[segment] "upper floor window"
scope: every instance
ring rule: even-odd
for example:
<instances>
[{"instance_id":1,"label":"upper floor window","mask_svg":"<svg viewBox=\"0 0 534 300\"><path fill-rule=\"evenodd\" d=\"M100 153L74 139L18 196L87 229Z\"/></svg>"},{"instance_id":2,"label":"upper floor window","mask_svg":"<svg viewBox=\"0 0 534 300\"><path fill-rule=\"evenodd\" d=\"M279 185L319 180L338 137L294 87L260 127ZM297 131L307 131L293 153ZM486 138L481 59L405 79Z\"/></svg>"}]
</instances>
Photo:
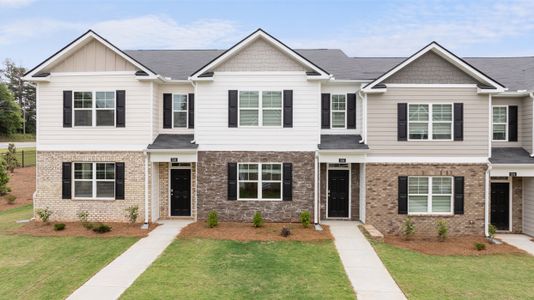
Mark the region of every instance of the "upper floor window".
<instances>
[{"instance_id":1,"label":"upper floor window","mask_svg":"<svg viewBox=\"0 0 534 300\"><path fill-rule=\"evenodd\" d=\"M80 163L74 163L74 198L101 199L111 199L115 197L115 163L110 163L78 162Z\"/></svg>"},{"instance_id":2,"label":"upper floor window","mask_svg":"<svg viewBox=\"0 0 534 300\"><path fill-rule=\"evenodd\" d=\"M186 128L188 123L188 102L187 95L183 94L173 94L173 128Z\"/></svg>"},{"instance_id":3,"label":"upper floor window","mask_svg":"<svg viewBox=\"0 0 534 300\"><path fill-rule=\"evenodd\" d=\"M429 214L452 213L453 209L452 192L452 177L430 177L417 176L413 177L408 177L408 213L413 214Z\"/></svg>"},{"instance_id":4,"label":"upper floor window","mask_svg":"<svg viewBox=\"0 0 534 300\"><path fill-rule=\"evenodd\" d=\"M409 104L408 111L408 131L410 140L452 140L453 119L452 104Z\"/></svg>"},{"instance_id":5,"label":"upper floor window","mask_svg":"<svg viewBox=\"0 0 534 300\"><path fill-rule=\"evenodd\" d=\"M78 91L73 93L73 102L74 126L115 126L116 105L115 100L115 92L103 91Z\"/></svg>"},{"instance_id":6,"label":"upper floor window","mask_svg":"<svg viewBox=\"0 0 534 300\"><path fill-rule=\"evenodd\" d=\"M342 129L346 128L346 95L342 94L338 95L332 95L331 104L331 128L336 129Z\"/></svg>"},{"instance_id":7,"label":"upper floor window","mask_svg":"<svg viewBox=\"0 0 534 300\"><path fill-rule=\"evenodd\" d=\"M238 199L243 200L282 200L282 164L276 163L264 163L260 164L252 163L244 163L238 165L238 184L239 188L238 193Z\"/></svg>"},{"instance_id":8,"label":"upper floor window","mask_svg":"<svg viewBox=\"0 0 534 300\"><path fill-rule=\"evenodd\" d=\"M492 136L493 140L498 141L507 141L508 115L508 106L493 106L492 117L493 122L492 129Z\"/></svg>"},{"instance_id":9,"label":"upper floor window","mask_svg":"<svg viewBox=\"0 0 534 300\"><path fill-rule=\"evenodd\" d=\"M282 126L282 91L239 91L239 125L244 127L251 126Z\"/></svg>"}]
</instances>

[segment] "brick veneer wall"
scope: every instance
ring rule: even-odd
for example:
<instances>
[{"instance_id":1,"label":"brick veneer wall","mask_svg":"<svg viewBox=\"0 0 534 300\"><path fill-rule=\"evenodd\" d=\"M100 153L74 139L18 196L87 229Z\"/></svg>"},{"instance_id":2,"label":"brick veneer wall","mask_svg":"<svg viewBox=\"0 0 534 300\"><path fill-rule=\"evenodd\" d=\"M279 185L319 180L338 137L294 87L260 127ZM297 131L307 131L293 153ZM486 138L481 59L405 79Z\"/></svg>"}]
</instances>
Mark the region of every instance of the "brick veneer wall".
<instances>
[{"instance_id":1,"label":"brick veneer wall","mask_svg":"<svg viewBox=\"0 0 534 300\"><path fill-rule=\"evenodd\" d=\"M398 214L398 176L464 176L465 183L464 198L464 214L448 216L412 216L416 229L416 235L436 235L436 222L441 218L449 224L449 235L484 235L484 211L485 173L487 166L483 164L460 164L456 165L450 164L366 164L366 223L374 225L380 231L385 234L398 234L403 220L408 216Z\"/></svg>"},{"instance_id":2,"label":"brick veneer wall","mask_svg":"<svg viewBox=\"0 0 534 300\"><path fill-rule=\"evenodd\" d=\"M360 183L359 168L360 164L351 164L351 220L359 220L359 198L360 192L359 187ZM326 203L327 199L326 195L327 191L327 164L323 162L320 166L320 219L325 221L326 217Z\"/></svg>"},{"instance_id":3,"label":"brick veneer wall","mask_svg":"<svg viewBox=\"0 0 534 300\"><path fill-rule=\"evenodd\" d=\"M182 217L173 217L169 216L169 163L162 163L164 162L158 164L159 170L159 197L160 219L184 218ZM196 193L196 163L191 163L191 186L191 204L192 202L191 211L191 216L195 217L197 212Z\"/></svg>"},{"instance_id":4,"label":"brick veneer wall","mask_svg":"<svg viewBox=\"0 0 534 300\"><path fill-rule=\"evenodd\" d=\"M512 231L515 233L522 233L522 204L523 200L522 191L523 191L522 186L522 177L513 177L512 180Z\"/></svg>"},{"instance_id":5,"label":"brick veneer wall","mask_svg":"<svg viewBox=\"0 0 534 300\"><path fill-rule=\"evenodd\" d=\"M308 210L313 216L314 184L314 152L251 152L211 151L207 152L199 151L197 164L198 214L199 219L206 219L209 211L214 210L218 213L220 220L228 220L250 222L255 211L260 211L267 221L297 221L299 213L304 210ZM293 201L227 201L227 162L278 162L282 163L289 162L293 164Z\"/></svg>"},{"instance_id":6,"label":"brick veneer wall","mask_svg":"<svg viewBox=\"0 0 534 300\"><path fill-rule=\"evenodd\" d=\"M142 152L47 152L37 151L36 184L36 193L33 204L36 209L48 207L53 213L50 219L54 221L78 221L77 212L88 210L90 221L115 222L123 222L127 221L125 209L135 205L139 205L139 215L138 222L144 222L144 156ZM84 200L62 199L62 162L77 162L75 161L100 162L125 162L125 200Z\"/></svg>"}]
</instances>

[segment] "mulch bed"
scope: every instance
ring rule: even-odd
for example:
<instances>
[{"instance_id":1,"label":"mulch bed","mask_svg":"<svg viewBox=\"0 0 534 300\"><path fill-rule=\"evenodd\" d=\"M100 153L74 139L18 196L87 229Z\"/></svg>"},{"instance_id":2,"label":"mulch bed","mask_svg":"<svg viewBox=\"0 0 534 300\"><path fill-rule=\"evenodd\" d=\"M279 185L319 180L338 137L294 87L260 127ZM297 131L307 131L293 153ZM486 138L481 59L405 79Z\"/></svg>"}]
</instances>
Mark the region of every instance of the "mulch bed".
<instances>
[{"instance_id":1,"label":"mulch bed","mask_svg":"<svg viewBox=\"0 0 534 300\"><path fill-rule=\"evenodd\" d=\"M53 221L48 224L32 221L19 228L13 230L11 233L35 236L56 236L61 237L65 236L84 237L143 237L147 236L149 232L156 228L158 224L149 224L149 229L147 230L140 228L142 224L114 223L103 223L112 227L111 231L106 233L97 233L91 230L89 230L83 227L80 222L62 222L66 225L64 230L56 231L54 229Z\"/></svg>"},{"instance_id":2,"label":"mulch bed","mask_svg":"<svg viewBox=\"0 0 534 300\"><path fill-rule=\"evenodd\" d=\"M305 229L300 223L293 223L290 225L291 235L287 237L282 237L280 233L283 227L288 227L289 223L265 223L263 227L257 228L253 227L251 223L225 222L220 222L216 228L208 228L205 222L198 221L183 228L178 238L204 238L222 240L253 241L311 241L332 240L333 238L329 230L328 226L322 225L323 231L316 231L312 225Z\"/></svg>"},{"instance_id":3,"label":"mulch bed","mask_svg":"<svg viewBox=\"0 0 534 300\"><path fill-rule=\"evenodd\" d=\"M484 237L478 236L472 236L450 237L445 241L443 242L438 241L436 237L430 237L426 238L422 237L417 237L407 241L398 236L385 236L384 242L393 245L397 247L411 250L431 255L436 255L445 256L449 255L472 256L498 254L525 254L525 252L519 249L505 243L498 245L489 243ZM482 243L486 245L486 249L480 251L476 250L474 244L477 243Z\"/></svg>"},{"instance_id":4,"label":"mulch bed","mask_svg":"<svg viewBox=\"0 0 534 300\"><path fill-rule=\"evenodd\" d=\"M11 194L17 197L14 204L9 204L5 201L4 197L0 197L0 211L18 207L33 203L32 202L32 199L35 188L35 167L28 167L24 168L16 168L13 174L9 173L10 179L7 186L11 188Z\"/></svg>"}]
</instances>

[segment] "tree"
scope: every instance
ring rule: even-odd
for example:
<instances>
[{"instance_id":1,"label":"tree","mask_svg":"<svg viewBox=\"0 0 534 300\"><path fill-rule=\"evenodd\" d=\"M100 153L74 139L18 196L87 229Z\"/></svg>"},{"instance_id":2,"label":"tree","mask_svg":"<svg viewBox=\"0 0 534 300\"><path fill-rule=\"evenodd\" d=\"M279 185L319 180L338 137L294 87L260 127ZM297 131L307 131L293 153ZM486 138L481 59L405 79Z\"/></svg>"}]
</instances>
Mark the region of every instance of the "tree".
<instances>
[{"instance_id":1,"label":"tree","mask_svg":"<svg viewBox=\"0 0 534 300\"><path fill-rule=\"evenodd\" d=\"M24 67L18 66L10 59L6 59L4 62L4 67L0 71L0 76L2 80L7 86L13 95L15 100L19 105L22 110L23 120L23 126L21 131L24 133L34 133L36 124L35 120L36 100L35 88L28 82L21 80L27 70Z\"/></svg>"},{"instance_id":2,"label":"tree","mask_svg":"<svg viewBox=\"0 0 534 300\"><path fill-rule=\"evenodd\" d=\"M7 184L9 181L9 177L7 171L5 167L5 163L1 158L0 160L0 196L7 194L9 191L10 193L10 189L7 185Z\"/></svg>"},{"instance_id":3,"label":"tree","mask_svg":"<svg viewBox=\"0 0 534 300\"><path fill-rule=\"evenodd\" d=\"M19 167L20 165L17 159L16 154L16 149L14 144L10 143L8 147L8 152L4 154L4 158L7 170L8 170L12 173L14 172L15 168Z\"/></svg>"},{"instance_id":4,"label":"tree","mask_svg":"<svg viewBox=\"0 0 534 300\"><path fill-rule=\"evenodd\" d=\"M9 135L17 132L18 128L19 130L22 123L21 109L18 104L14 101L11 93L5 84L0 83L0 135Z\"/></svg>"}]
</instances>

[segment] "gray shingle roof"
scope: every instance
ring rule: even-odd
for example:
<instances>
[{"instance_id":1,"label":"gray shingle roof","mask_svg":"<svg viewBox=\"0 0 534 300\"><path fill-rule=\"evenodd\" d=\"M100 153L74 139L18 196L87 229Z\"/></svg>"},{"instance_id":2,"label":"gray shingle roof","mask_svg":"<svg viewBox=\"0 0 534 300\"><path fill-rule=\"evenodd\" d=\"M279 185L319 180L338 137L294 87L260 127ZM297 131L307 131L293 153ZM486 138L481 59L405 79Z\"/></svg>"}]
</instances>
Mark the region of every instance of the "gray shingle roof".
<instances>
[{"instance_id":1,"label":"gray shingle roof","mask_svg":"<svg viewBox=\"0 0 534 300\"><path fill-rule=\"evenodd\" d=\"M368 144L360 144L359 142L363 138L359 135L321 135L320 143L317 147L321 150L364 150L369 149Z\"/></svg>"},{"instance_id":2,"label":"gray shingle roof","mask_svg":"<svg viewBox=\"0 0 534 300\"><path fill-rule=\"evenodd\" d=\"M341 49L295 49L298 53L330 73L338 80L373 80L404 60L404 57L348 57ZM163 76L179 80L185 80L193 73L219 55L225 50L126 50L125 52L141 63ZM464 58L467 62L494 79L503 84L511 90L534 90L534 56L532 57L470 57Z\"/></svg>"},{"instance_id":3,"label":"gray shingle roof","mask_svg":"<svg viewBox=\"0 0 534 300\"><path fill-rule=\"evenodd\" d=\"M489 159L492 164L534 164L534 158L530 157L529 153L523 148L519 147L515 147L513 148L492 148L492 157Z\"/></svg>"},{"instance_id":4,"label":"gray shingle roof","mask_svg":"<svg viewBox=\"0 0 534 300\"><path fill-rule=\"evenodd\" d=\"M159 134L156 138L152 144L148 145L147 149L194 149L198 148L198 144L192 143L190 142L194 140L193 134Z\"/></svg>"}]
</instances>

